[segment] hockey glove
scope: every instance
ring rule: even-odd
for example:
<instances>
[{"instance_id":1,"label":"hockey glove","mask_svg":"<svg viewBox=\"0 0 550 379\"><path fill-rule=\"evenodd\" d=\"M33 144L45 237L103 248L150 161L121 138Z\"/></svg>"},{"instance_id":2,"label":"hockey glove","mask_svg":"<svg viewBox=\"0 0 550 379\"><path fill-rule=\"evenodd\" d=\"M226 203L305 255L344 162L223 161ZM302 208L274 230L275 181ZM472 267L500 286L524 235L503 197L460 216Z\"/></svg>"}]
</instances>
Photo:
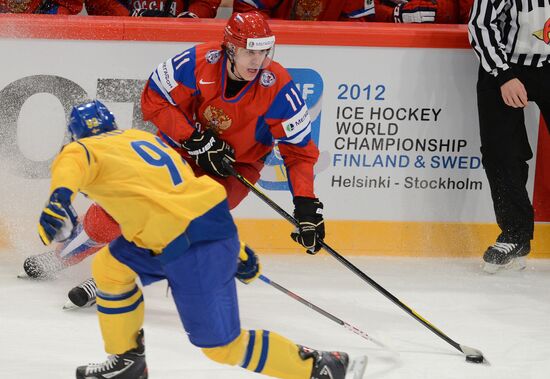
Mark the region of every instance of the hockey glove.
<instances>
[{"instance_id":1,"label":"hockey glove","mask_svg":"<svg viewBox=\"0 0 550 379\"><path fill-rule=\"evenodd\" d=\"M322 217L323 204L316 198L310 198L297 196L293 199L295 207L294 216L298 222L298 227L295 231L291 233L291 238L306 248L306 252L310 254L316 254L321 248L319 241L325 238L325 230L323 216Z\"/></svg>"},{"instance_id":2,"label":"hockey glove","mask_svg":"<svg viewBox=\"0 0 550 379\"><path fill-rule=\"evenodd\" d=\"M225 168L224 163L224 159L232 163L235 161L234 156L234 151L232 147L224 141L219 139L209 128L203 134L196 130L194 131L190 138L182 143L183 148L187 150L189 154L194 160L196 164L208 173L222 177L227 177L229 174Z\"/></svg>"},{"instance_id":3,"label":"hockey glove","mask_svg":"<svg viewBox=\"0 0 550 379\"><path fill-rule=\"evenodd\" d=\"M261 270L261 266L259 262L259 259L255 252L243 243L242 242L239 254L239 260L236 274L235 275L238 280L245 284L248 284L257 278L260 274Z\"/></svg>"},{"instance_id":4,"label":"hockey glove","mask_svg":"<svg viewBox=\"0 0 550 379\"><path fill-rule=\"evenodd\" d=\"M180 18L199 18L195 13L188 11L184 11L180 13L175 17Z\"/></svg>"},{"instance_id":5,"label":"hockey glove","mask_svg":"<svg viewBox=\"0 0 550 379\"><path fill-rule=\"evenodd\" d=\"M40 216L38 230L40 238L45 245L49 245L53 241L61 242L69 238L74 227L77 223L77 215L71 204L72 191L63 187L55 190L51 195L49 201Z\"/></svg>"},{"instance_id":6,"label":"hockey glove","mask_svg":"<svg viewBox=\"0 0 550 379\"><path fill-rule=\"evenodd\" d=\"M150 9L146 9L140 8L142 9L135 9L131 12L130 16L133 17L173 17L169 12L161 10Z\"/></svg>"},{"instance_id":7,"label":"hockey glove","mask_svg":"<svg viewBox=\"0 0 550 379\"><path fill-rule=\"evenodd\" d=\"M434 23L437 11L437 2L429 0L412 0L405 3L397 5L394 9L394 19L395 23Z\"/></svg>"}]
</instances>

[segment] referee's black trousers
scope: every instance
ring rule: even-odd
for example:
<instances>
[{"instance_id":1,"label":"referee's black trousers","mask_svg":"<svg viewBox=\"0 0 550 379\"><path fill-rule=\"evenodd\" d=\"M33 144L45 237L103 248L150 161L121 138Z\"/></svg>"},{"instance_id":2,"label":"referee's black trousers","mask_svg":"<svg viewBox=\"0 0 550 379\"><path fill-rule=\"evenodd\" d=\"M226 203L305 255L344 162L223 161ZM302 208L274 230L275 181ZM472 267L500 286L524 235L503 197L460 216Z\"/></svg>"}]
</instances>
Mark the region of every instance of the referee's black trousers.
<instances>
[{"instance_id":1,"label":"referee's black trousers","mask_svg":"<svg viewBox=\"0 0 550 379\"><path fill-rule=\"evenodd\" d=\"M500 90L500 86L495 78L480 67L477 86L478 111L480 128L482 160L489 183L497 222L502 232L496 241L514 243L525 242L533 238L534 220L533 208L526 189L526 185L528 177L528 166L527 161L531 159L533 155L528 139L525 125L523 108L515 108L507 106L504 102ZM539 68L534 68L522 66L512 66L517 77L524 85L527 91L529 100L537 104L550 130L550 64Z\"/></svg>"}]
</instances>

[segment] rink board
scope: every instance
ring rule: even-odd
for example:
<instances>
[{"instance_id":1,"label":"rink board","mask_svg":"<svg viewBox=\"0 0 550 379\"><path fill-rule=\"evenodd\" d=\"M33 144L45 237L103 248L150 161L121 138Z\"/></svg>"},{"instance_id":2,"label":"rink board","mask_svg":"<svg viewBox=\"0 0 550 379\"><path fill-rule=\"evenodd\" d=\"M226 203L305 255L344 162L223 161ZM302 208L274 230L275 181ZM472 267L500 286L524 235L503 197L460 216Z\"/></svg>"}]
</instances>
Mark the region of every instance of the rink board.
<instances>
[{"instance_id":1,"label":"rink board","mask_svg":"<svg viewBox=\"0 0 550 379\"><path fill-rule=\"evenodd\" d=\"M344 221L330 220L326 222L327 234L325 241L334 249L340 253L347 255L433 257L480 257L485 249L494 242L492 238L499 233L497 226L492 224L408 222ZM245 241L259 251L281 254L302 252L305 250L288 245L288 236L292 230L287 222L279 220L250 220L238 219L237 223L241 235ZM546 248L550 245L550 224L535 224L535 238L532 244L532 253L529 257L538 258L550 258Z\"/></svg>"},{"instance_id":2,"label":"rink board","mask_svg":"<svg viewBox=\"0 0 550 379\"><path fill-rule=\"evenodd\" d=\"M370 254L432 256L478 256L497 235L489 190L480 158L475 89L478 62L469 47L465 26L314 23L291 23L276 21L272 25L277 38L276 59L289 69L310 110L313 138L322 153L316 168L316 193L324 203L328 242L346 254ZM36 217L47 195L49 164L63 142L65 118L72 105L87 98L99 97L113 110L121 128L148 128L141 119L139 97L144 82L159 63L198 42L221 38L224 20L165 20L70 16L64 17L0 15L0 46L3 56L0 84L0 144L2 196L10 200L0 206L0 223L17 222L15 232L0 227L0 247L7 246L36 227ZM550 257L548 235L550 183L543 164L549 144L536 106L529 106L526 113L527 128L535 158L530 162L529 193L535 199L537 223L533 257ZM298 251L288 237L289 227L275 212L253 196L249 196L234 212L244 239L266 251ZM292 210L285 169L277 153L269 157L258 186L288 211Z\"/></svg>"}]
</instances>

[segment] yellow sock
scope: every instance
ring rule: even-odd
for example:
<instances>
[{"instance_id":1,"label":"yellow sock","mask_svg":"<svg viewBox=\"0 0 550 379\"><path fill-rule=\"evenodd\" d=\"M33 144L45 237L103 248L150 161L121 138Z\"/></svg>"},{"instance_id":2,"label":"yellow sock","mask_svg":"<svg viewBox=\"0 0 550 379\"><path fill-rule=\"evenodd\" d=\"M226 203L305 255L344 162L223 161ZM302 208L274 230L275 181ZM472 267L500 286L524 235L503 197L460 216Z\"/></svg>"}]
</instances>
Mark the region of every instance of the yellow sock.
<instances>
[{"instance_id":1,"label":"yellow sock","mask_svg":"<svg viewBox=\"0 0 550 379\"><path fill-rule=\"evenodd\" d=\"M242 367L252 371L279 378L292 379L310 379L313 363L311 359L306 360L302 360L298 352L298 348L296 344L282 336L278 334L263 330L258 331L250 331L248 344L244 362L243 361Z\"/></svg>"},{"instance_id":2,"label":"yellow sock","mask_svg":"<svg viewBox=\"0 0 550 379\"><path fill-rule=\"evenodd\" d=\"M203 352L210 358L218 362L233 365L239 364L244 368L251 371L278 378L291 379L310 379L313 365L312 359L302 360L299 354L297 345L284 337L275 333L263 330L254 331L256 330L246 331L242 330L240 336L231 343L225 346L207 349L203 349Z\"/></svg>"},{"instance_id":3,"label":"yellow sock","mask_svg":"<svg viewBox=\"0 0 550 379\"><path fill-rule=\"evenodd\" d=\"M133 348L137 347L137 335L143 324L144 316L144 309L143 296L141 291L136 285L133 291L118 295L106 294L98 291L97 298L97 310L102 334L105 346L105 351L110 354L121 354Z\"/></svg>"},{"instance_id":4,"label":"yellow sock","mask_svg":"<svg viewBox=\"0 0 550 379\"><path fill-rule=\"evenodd\" d=\"M92 273L98 287L97 302L97 311L106 352L110 354L121 354L137 346L137 335L142 326L144 317L144 306L142 293L135 281L137 274L127 266L120 262L111 255L108 246L104 246L96 255L92 264Z\"/></svg>"}]
</instances>

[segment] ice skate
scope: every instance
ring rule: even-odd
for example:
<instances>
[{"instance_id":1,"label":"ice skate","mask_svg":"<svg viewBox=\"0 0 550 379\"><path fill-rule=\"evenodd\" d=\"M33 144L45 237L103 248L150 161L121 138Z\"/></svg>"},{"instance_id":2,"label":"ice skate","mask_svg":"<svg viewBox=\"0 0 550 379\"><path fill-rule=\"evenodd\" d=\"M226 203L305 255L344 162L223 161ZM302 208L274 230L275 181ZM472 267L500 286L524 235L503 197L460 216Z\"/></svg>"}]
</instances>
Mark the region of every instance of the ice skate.
<instances>
[{"instance_id":1,"label":"ice skate","mask_svg":"<svg viewBox=\"0 0 550 379\"><path fill-rule=\"evenodd\" d=\"M330 352L314 350L303 346L299 346L299 353L301 358L304 359L313 358L314 362L311 377L311 379L361 379L363 377L367 362L367 357L365 356L358 357L350 360L348 354L343 352Z\"/></svg>"},{"instance_id":2,"label":"ice skate","mask_svg":"<svg viewBox=\"0 0 550 379\"><path fill-rule=\"evenodd\" d=\"M511 243L497 242L488 248L483 255L484 265L483 270L488 273L493 274L502 270L509 270L518 271L522 270L526 267L525 258L530 253L530 241L520 243Z\"/></svg>"},{"instance_id":3,"label":"ice skate","mask_svg":"<svg viewBox=\"0 0 550 379\"><path fill-rule=\"evenodd\" d=\"M76 379L148 379L147 367L145 359L144 334L142 329L139 333L137 339L138 346L136 348L119 355L111 355L104 363L90 364L76 368Z\"/></svg>"},{"instance_id":4,"label":"ice skate","mask_svg":"<svg viewBox=\"0 0 550 379\"><path fill-rule=\"evenodd\" d=\"M97 291L97 287L93 278L90 278L80 284L69 291L68 295L69 299L63 307L63 310L69 310L79 308L85 308L93 306L96 302Z\"/></svg>"}]
</instances>

